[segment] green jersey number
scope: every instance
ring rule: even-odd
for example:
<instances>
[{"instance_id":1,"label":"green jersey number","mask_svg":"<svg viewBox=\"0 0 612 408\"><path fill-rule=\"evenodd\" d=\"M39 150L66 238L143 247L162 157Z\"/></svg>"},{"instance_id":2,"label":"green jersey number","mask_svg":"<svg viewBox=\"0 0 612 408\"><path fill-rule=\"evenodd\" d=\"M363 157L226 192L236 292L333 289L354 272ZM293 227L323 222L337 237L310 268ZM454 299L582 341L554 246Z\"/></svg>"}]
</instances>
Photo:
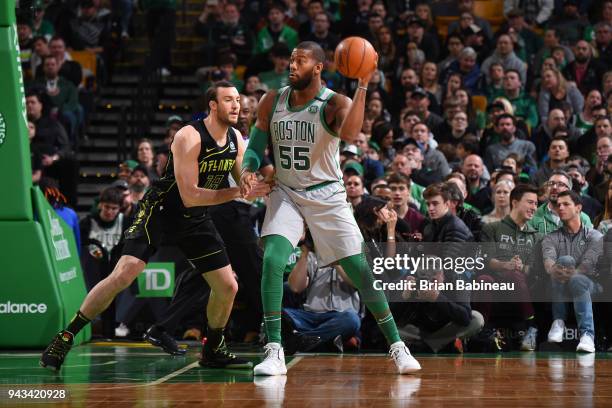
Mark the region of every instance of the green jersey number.
<instances>
[{"instance_id":1,"label":"green jersey number","mask_svg":"<svg viewBox=\"0 0 612 408\"><path fill-rule=\"evenodd\" d=\"M289 170L293 167L296 170L306 170L310 169L310 148L302 146L279 146L279 150L280 164L281 168Z\"/></svg>"}]
</instances>

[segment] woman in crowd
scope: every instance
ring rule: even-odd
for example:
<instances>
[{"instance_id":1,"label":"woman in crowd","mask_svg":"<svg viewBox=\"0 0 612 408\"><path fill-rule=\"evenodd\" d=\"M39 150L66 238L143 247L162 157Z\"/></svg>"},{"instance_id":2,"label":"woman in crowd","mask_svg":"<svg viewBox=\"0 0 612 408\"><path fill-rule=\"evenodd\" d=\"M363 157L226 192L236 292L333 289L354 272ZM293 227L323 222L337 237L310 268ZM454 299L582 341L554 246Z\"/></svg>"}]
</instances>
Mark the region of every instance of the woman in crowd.
<instances>
[{"instance_id":1,"label":"woman in crowd","mask_svg":"<svg viewBox=\"0 0 612 408\"><path fill-rule=\"evenodd\" d=\"M448 75L447 81L444 88L443 95L443 102L449 98L453 98L454 92L458 89L463 88L463 81L462 77L460 73L455 72Z\"/></svg>"},{"instance_id":2,"label":"woman in crowd","mask_svg":"<svg viewBox=\"0 0 612 408\"><path fill-rule=\"evenodd\" d=\"M612 226L612 178L608 180L607 189L605 197L605 201L604 212L602 213L596 218L594 223L598 231L605 235Z\"/></svg>"},{"instance_id":3,"label":"woman in crowd","mask_svg":"<svg viewBox=\"0 0 612 408\"><path fill-rule=\"evenodd\" d=\"M395 156L396 152L393 147L394 135L394 131L392 125L388 122L383 122L374 127L372 134L372 140L377 143L380 148L380 160L384 167L389 166L392 162Z\"/></svg>"},{"instance_id":4,"label":"woman in crowd","mask_svg":"<svg viewBox=\"0 0 612 408\"><path fill-rule=\"evenodd\" d=\"M136 158L139 164L147 168L149 178L152 180L156 180L158 178L156 174L155 163L154 159L155 155L155 151L153 145L153 143L150 139L144 138L139 140L137 144Z\"/></svg>"},{"instance_id":5,"label":"woman in crowd","mask_svg":"<svg viewBox=\"0 0 612 408\"><path fill-rule=\"evenodd\" d=\"M510 213L510 194L514 188L514 183L505 179L496 183L493 189L493 198L494 208L492 212L484 216L483 217L483 223L489 223L499 221Z\"/></svg>"},{"instance_id":6,"label":"woman in crowd","mask_svg":"<svg viewBox=\"0 0 612 408\"><path fill-rule=\"evenodd\" d=\"M563 101L567 102L572 106L573 114L583 111L584 98L576 86L567 82L559 70L547 68L542 71L542 79L541 88L538 99L538 109L542 124L546 122L548 115L550 111L561 107L560 103Z\"/></svg>"},{"instance_id":7,"label":"woman in crowd","mask_svg":"<svg viewBox=\"0 0 612 408\"><path fill-rule=\"evenodd\" d=\"M382 71L387 78L392 78L393 75L397 51L395 43L391 29L387 26L382 26L378 31L375 43L373 44L379 56L378 63L378 69Z\"/></svg>"},{"instance_id":8,"label":"woman in crowd","mask_svg":"<svg viewBox=\"0 0 612 408\"><path fill-rule=\"evenodd\" d=\"M358 175L352 175L348 177L345 183L348 203L349 201L354 208L362 202L364 194L364 182L362 177Z\"/></svg>"},{"instance_id":9,"label":"woman in crowd","mask_svg":"<svg viewBox=\"0 0 612 408\"><path fill-rule=\"evenodd\" d=\"M439 104L442 102L442 87L439 83L439 74L437 65L433 62L429 61L424 63L421 73L421 80L420 84L424 89L434 95Z\"/></svg>"},{"instance_id":10,"label":"woman in crowd","mask_svg":"<svg viewBox=\"0 0 612 408\"><path fill-rule=\"evenodd\" d=\"M430 5L426 3L421 3L416 5L415 12L416 16L425 23L425 31L431 34L435 38L439 41L439 37L436 25L435 24L435 19L432 12Z\"/></svg>"}]
</instances>

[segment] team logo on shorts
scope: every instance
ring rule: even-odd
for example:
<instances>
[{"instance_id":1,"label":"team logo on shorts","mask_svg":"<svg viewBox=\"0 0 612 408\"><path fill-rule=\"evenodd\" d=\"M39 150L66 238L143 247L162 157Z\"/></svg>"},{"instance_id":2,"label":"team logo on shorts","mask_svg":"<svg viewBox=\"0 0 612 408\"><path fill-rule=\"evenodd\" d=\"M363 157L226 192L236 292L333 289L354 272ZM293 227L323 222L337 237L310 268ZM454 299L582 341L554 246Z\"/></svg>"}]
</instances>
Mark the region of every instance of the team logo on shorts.
<instances>
[{"instance_id":1,"label":"team logo on shorts","mask_svg":"<svg viewBox=\"0 0 612 408\"><path fill-rule=\"evenodd\" d=\"M310 106L308 109L309 112L313 114L316 114L318 111L318 106Z\"/></svg>"}]
</instances>

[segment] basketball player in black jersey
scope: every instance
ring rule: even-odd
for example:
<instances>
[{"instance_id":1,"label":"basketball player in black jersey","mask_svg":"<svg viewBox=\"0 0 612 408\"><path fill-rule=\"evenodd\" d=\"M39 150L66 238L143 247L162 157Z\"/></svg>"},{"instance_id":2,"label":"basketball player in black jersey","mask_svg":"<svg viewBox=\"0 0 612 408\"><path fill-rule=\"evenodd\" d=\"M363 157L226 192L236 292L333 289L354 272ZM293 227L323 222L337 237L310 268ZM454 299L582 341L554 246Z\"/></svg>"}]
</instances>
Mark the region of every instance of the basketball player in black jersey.
<instances>
[{"instance_id":1,"label":"basketball player in black jersey","mask_svg":"<svg viewBox=\"0 0 612 408\"><path fill-rule=\"evenodd\" d=\"M241 196L239 187L229 187L228 176L231 172L234 178L238 180L245 147L242 137L232 126L237 124L240 105L240 94L230 82L220 81L207 90L207 99L210 112L206 119L191 123L179 130L173 141L165 175L153 185L142 200L133 224L126 232L123 254L112 273L90 291L76 315L66 328L58 333L43 353L40 362L41 366L59 370L73 343L74 336L95 317L107 308L117 294L129 286L144 269L148 260L162 241L179 247L197 271L201 273L212 289L206 310L208 323L207 341L203 347L200 365L209 367L230 368L248 368L251 363L239 359L226 349L223 332L231 311L237 286L224 246L208 214L207 206L223 203ZM261 181L254 192L243 198L251 199L269 193L269 186Z\"/></svg>"}]
</instances>

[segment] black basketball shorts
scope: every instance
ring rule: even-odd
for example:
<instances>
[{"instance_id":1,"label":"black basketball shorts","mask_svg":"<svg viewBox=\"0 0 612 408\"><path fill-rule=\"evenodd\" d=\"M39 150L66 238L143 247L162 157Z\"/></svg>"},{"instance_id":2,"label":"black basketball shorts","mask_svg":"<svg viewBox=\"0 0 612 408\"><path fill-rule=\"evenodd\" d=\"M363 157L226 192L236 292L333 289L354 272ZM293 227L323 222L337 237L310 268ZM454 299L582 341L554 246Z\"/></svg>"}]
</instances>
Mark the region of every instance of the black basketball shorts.
<instances>
[{"instance_id":1,"label":"black basketball shorts","mask_svg":"<svg viewBox=\"0 0 612 408\"><path fill-rule=\"evenodd\" d=\"M123 255L131 255L146 262L161 244L177 245L198 272L204 273L222 268L230 264L224 244L211 219L204 210L195 215L187 211L165 210L163 201L154 194L147 194L138 207L135 219L124 235L125 241Z\"/></svg>"}]
</instances>

